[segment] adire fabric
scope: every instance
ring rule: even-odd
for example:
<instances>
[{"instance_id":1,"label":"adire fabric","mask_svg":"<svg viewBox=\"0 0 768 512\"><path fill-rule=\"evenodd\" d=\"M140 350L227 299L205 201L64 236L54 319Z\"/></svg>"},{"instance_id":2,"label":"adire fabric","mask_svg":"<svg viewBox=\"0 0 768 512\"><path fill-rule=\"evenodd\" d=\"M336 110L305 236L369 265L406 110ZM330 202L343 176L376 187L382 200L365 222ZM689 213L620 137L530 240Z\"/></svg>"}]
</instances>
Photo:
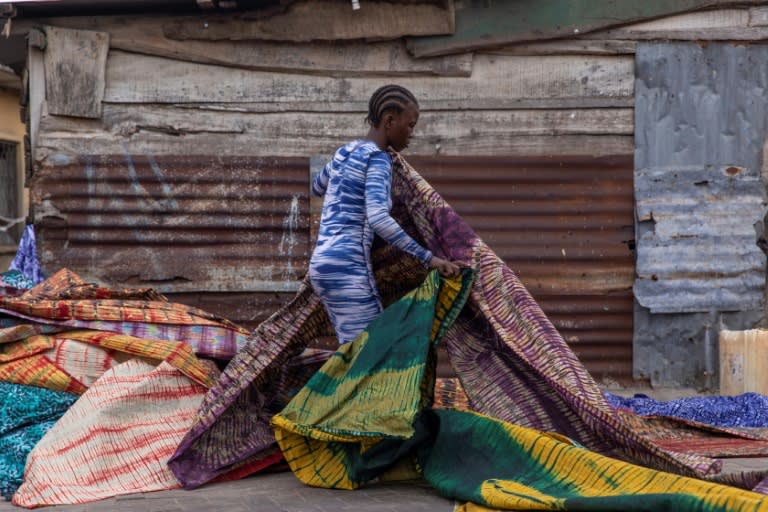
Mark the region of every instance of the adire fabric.
<instances>
[{"instance_id":1,"label":"adire fabric","mask_svg":"<svg viewBox=\"0 0 768 512\"><path fill-rule=\"evenodd\" d=\"M473 411L504 422L541 431L558 433L594 452L631 463L684 476L720 481L750 489L759 485L768 472L721 475L721 461L691 453L683 454L665 448L643 433L644 418L634 416L631 422L608 403L599 387L511 269L491 250L441 197L401 156L393 155L393 217L418 242L439 257L463 263L478 270L465 307L443 338L451 363L465 391ZM170 462L171 469L186 487L195 487L238 468L274 457L275 439L268 422L280 409L277 404L285 378L285 364L317 337L334 334L321 303L305 279L294 299L260 325L249 337L206 396L191 430L184 438ZM385 306L420 284L426 275L422 264L389 245L372 251L377 284ZM745 439L768 439L765 429L752 429ZM732 432L719 432L714 429L712 434L741 436ZM663 428L674 429L674 423Z\"/></svg>"}]
</instances>

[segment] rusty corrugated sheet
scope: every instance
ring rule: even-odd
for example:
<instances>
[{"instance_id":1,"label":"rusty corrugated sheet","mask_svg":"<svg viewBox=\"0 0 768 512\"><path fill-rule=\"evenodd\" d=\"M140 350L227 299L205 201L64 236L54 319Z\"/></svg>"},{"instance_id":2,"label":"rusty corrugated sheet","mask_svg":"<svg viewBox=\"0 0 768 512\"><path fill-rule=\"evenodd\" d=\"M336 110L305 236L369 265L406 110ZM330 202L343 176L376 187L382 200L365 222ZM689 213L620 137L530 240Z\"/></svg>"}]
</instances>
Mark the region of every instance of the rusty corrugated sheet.
<instances>
[{"instance_id":1,"label":"rusty corrugated sheet","mask_svg":"<svg viewBox=\"0 0 768 512\"><path fill-rule=\"evenodd\" d=\"M768 84L768 46L719 44L701 45L680 43L644 44L637 49L636 172L639 229L638 246L638 280L634 289L639 302L653 313L674 313L761 310L763 303L765 257L755 243L762 234L757 231L766 213L765 185L762 178L767 130L765 116L768 100L764 92Z\"/></svg>"},{"instance_id":2,"label":"rusty corrugated sheet","mask_svg":"<svg viewBox=\"0 0 768 512\"><path fill-rule=\"evenodd\" d=\"M628 155L608 158L570 157L536 158L465 158L447 157L409 158L415 167L519 276L546 313L595 377L629 381L632 375L633 300L631 289L634 278L633 158Z\"/></svg>"},{"instance_id":3,"label":"rusty corrugated sheet","mask_svg":"<svg viewBox=\"0 0 768 512\"><path fill-rule=\"evenodd\" d=\"M215 292L289 292L295 289L306 268L310 251L308 236L308 159L296 158L129 156L84 157L79 161L42 169L36 173L32 187L32 206L39 233L40 254L45 272L67 267L88 279L95 279L116 286L151 286L164 293Z\"/></svg>"},{"instance_id":4,"label":"rusty corrugated sheet","mask_svg":"<svg viewBox=\"0 0 768 512\"><path fill-rule=\"evenodd\" d=\"M765 279L765 255L756 244L757 235L754 226L763 221L766 205L765 188L759 175L736 166L718 167L682 167L642 169L635 172L637 211L638 220L650 225L638 239L637 278L634 288L638 302L654 313L691 313L695 312L757 310L762 308Z\"/></svg>"}]
</instances>

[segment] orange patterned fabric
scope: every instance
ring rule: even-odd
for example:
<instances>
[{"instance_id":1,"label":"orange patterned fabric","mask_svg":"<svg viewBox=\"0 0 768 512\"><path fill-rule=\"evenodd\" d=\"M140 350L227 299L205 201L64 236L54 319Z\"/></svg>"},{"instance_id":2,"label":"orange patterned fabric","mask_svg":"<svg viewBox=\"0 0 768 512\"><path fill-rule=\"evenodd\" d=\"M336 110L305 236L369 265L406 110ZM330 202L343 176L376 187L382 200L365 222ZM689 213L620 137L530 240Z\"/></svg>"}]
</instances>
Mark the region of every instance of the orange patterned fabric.
<instances>
[{"instance_id":1,"label":"orange patterned fabric","mask_svg":"<svg viewBox=\"0 0 768 512\"><path fill-rule=\"evenodd\" d=\"M53 390L81 394L87 390L86 386L72 376L62 368L58 366L46 356L42 354L37 354L6 363L0 364L0 381L46 388Z\"/></svg>"},{"instance_id":2,"label":"orange patterned fabric","mask_svg":"<svg viewBox=\"0 0 768 512\"><path fill-rule=\"evenodd\" d=\"M41 353L51 349L55 346L55 340L54 336L48 335L33 335L15 342L10 343L0 344L0 363L7 363Z\"/></svg>"},{"instance_id":3,"label":"orange patterned fabric","mask_svg":"<svg viewBox=\"0 0 768 512\"><path fill-rule=\"evenodd\" d=\"M79 330L57 334L57 338L80 341L125 353L150 359L165 361L196 382L208 388L213 385L213 381L208 370L195 355L189 345L183 342L178 342L147 340L131 336L99 331Z\"/></svg>"},{"instance_id":4,"label":"orange patterned fabric","mask_svg":"<svg viewBox=\"0 0 768 512\"><path fill-rule=\"evenodd\" d=\"M112 356L114 352L159 361L165 361L202 386L211 387L214 379L209 368L197 358L189 345L183 342L148 340L131 336L95 330L73 330L50 335L38 335L16 342L0 345L0 380L18 384L22 384L75 393L84 393L89 383L99 377L96 371L100 367L102 373L127 357ZM100 355L96 351L80 350L78 356L70 353L70 357L61 357L61 344L68 341L80 342L104 349L106 353Z\"/></svg>"},{"instance_id":5,"label":"orange patterned fabric","mask_svg":"<svg viewBox=\"0 0 768 512\"><path fill-rule=\"evenodd\" d=\"M245 330L227 320L197 308L167 301L167 299L152 289L137 289L115 290L85 283L76 275L65 268L19 297L0 297L0 308L27 316L55 320L92 320L179 324L214 325L227 327L248 334Z\"/></svg>"}]
</instances>

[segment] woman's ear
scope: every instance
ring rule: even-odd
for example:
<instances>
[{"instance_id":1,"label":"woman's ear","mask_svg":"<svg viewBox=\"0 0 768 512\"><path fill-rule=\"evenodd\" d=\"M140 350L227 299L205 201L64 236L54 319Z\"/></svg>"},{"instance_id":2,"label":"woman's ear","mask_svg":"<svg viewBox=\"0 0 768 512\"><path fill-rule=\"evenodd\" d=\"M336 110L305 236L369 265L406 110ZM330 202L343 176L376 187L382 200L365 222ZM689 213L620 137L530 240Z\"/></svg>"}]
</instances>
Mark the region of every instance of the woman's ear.
<instances>
[{"instance_id":1,"label":"woman's ear","mask_svg":"<svg viewBox=\"0 0 768 512\"><path fill-rule=\"evenodd\" d=\"M385 127L389 129L392 125L394 121L394 117L392 113L390 112L386 114L385 115L384 119Z\"/></svg>"}]
</instances>

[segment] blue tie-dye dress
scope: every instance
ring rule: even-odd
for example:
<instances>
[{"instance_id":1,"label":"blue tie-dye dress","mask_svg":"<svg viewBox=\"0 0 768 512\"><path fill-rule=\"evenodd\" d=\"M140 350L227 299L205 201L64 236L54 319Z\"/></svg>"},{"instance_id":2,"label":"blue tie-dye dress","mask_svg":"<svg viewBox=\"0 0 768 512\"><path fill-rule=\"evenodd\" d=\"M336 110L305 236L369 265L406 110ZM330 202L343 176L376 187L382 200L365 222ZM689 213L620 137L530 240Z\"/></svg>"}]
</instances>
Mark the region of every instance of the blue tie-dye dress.
<instances>
[{"instance_id":1,"label":"blue tie-dye dress","mask_svg":"<svg viewBox=\"0 0 768 512\"><path fill-rule=\"evenodd\" d=\"M427 266L432 257L432 253L412 239L390 215L391 201L391 158L372 141L356 140L338 149L332 161L328 163L312 184L312 194L319 196L325 195L317 244L310 261L309 274L314 291L321 297L338 337L339 343L351 342L383 310L375 282L369 253L375 235L418 259Z\"/></svg>"}]
</instances>

